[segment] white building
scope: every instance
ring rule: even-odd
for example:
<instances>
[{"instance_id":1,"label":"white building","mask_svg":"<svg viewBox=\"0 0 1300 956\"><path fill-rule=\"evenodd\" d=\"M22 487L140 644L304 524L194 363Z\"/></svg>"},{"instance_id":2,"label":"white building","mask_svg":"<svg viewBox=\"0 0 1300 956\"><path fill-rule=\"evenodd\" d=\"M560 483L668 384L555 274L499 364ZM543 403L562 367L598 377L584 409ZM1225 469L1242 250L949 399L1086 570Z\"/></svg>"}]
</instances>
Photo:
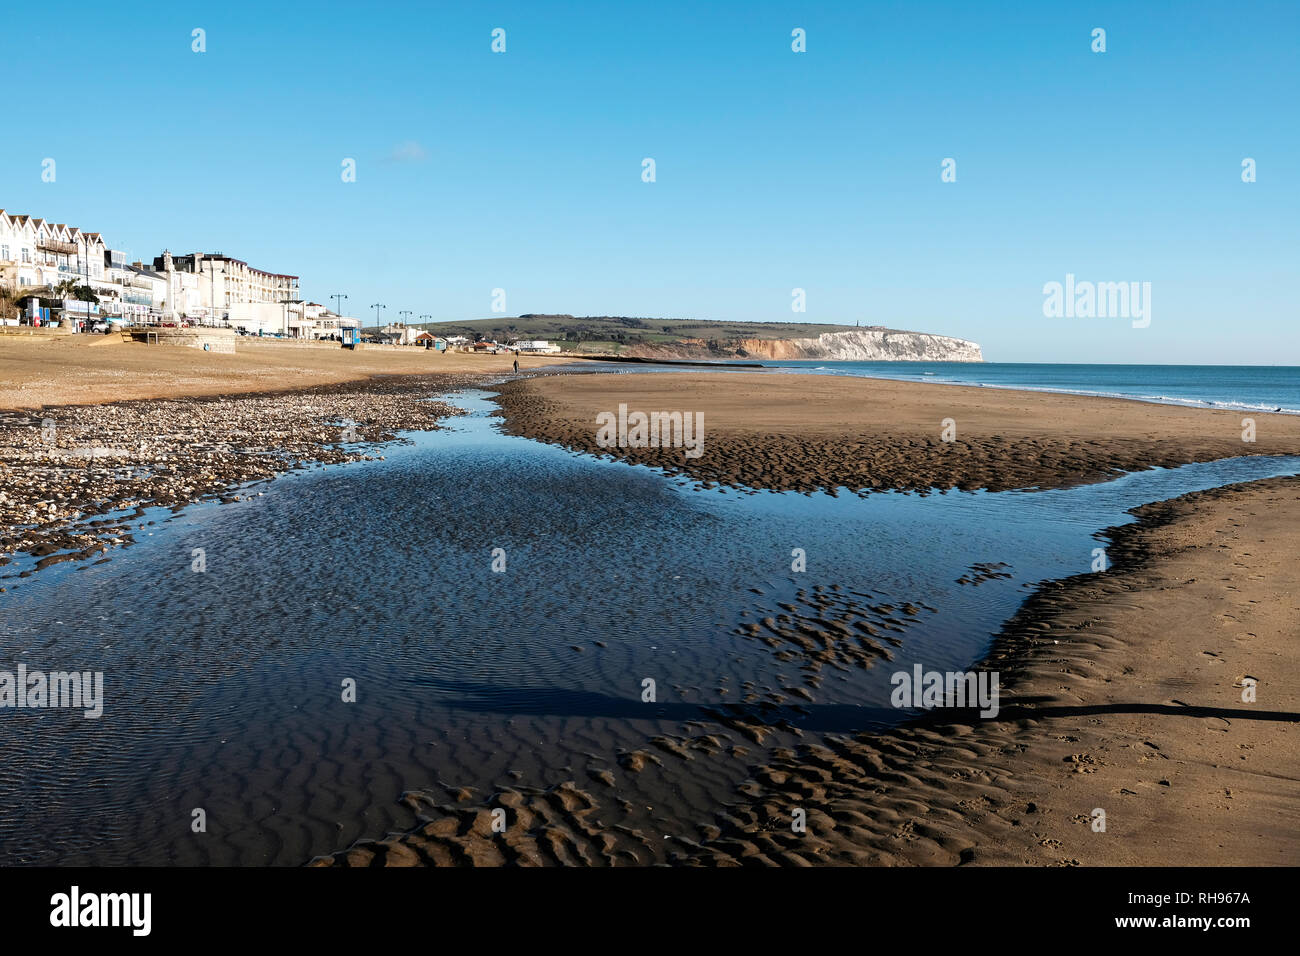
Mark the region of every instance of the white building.
<instances>
[{"instance_id":1,"label":"white building","mask_svg":"<svg viewBox=\"0 0 1300 956\"><path fill-rule=\"evenodd\" d=\"M195 276L203 280L197 287L208 294L210 300L202 305L211 310L226 311L239 304L275 304L299 300L298 276L266 272L249 266L246 262L220 254L193 253L186 255L174 256L166 250L163 255L154 259L154 270L161 272L174 272L181 275Z\"/></svg>"},{"instance_id":2,"label":"white building","mask_svg":"<svg viewBox=\"0 0 1300 956\"><path fill-rule=\"evenodd\" d=\"M297 305L299 316L302 312L297 276L267 272L250 267L246 262L220 254L194 253L175 257L167 250L154 260L154 271L165 277L167 286L165 310L170 320L186 319L212 325L227 325L257 333L291 335L291 328L301 328L301 323L291 326L290 305Z\"/></svg>"},{"instance_id":3,"label":"white building","mask_svg":"<svg viewBox=\"0 0 1300 956\"><path fill-rule=\"evenodd\" d=\"M0 284L17 288L53 289L66 280L88 285L98 293L102 290L108 292L109 283L105 273L105 244L102 235L21 214L12 214L0 209Z\"/></svg>"},{"instance_id":4,"label":"white building","mask_svg":"<svg viewBox=\"0 0 1300 956\"><path fill-rule=\"evenodd\" d=\"M145 324L159 319L165 302L166 284L164 277L143 266L140 262L128 263L124 252L109 249L105 253L105 283L95 290L100 300L99 313L107 317L117 317L135 324Z\"/></svg>"},{"instance_id":5,"label":"white building","mask_svg":"<svg viewBox=\"0 0 1300 956\"><path fill-rule=\"evenodd\" d=\"M414 344L417 338L424 330L400 324L389 324L382 329L378 336L390 340L392 344L405 345Z\"/></svg>"},{"instance_id":6,"label":"white building","mask_svg":"<svg viewBox=\"0 0 1300 956\"><path fill-rule=\"evenodd\" d=\"M360 328L361 324L358 318L340 315L317 303L307 302L304 307L303 326L306 333L303 337L317 339L330 339L341 340L342 328Z\"/></svg>"},{"instance_id":7,"label":"white building","mask_svg":"<svg viewBox=\"0 0 1300 956\"><path fill-rule=\"evenodd\" d=\"M167 287L166 277L138 261L127 264L120 270L118 279L120 290L118 303L109 303L109 315L120 315L136 324L147 324L160 320L165 307Z\"/></svg>"},{"instance_id":8,"label":"white building","mask_svg":"<svg viewBox=\"0 0 1300 956\"><path fill-rule=\"evenodd\" d=\"M297 276L262 271L226 255L197 253L173 256L168 250L154 260L152 269L140 262L128 263L123 252L108 249L102 235L0 209L0 287L27 288L55 299L54 290L67 281L90 286L100 303L96 309L77 302L66 308L92 314L116 316L138 323L179 321L240 328L252 333L311 339L341 337L342 328L360 328L361 322L300 299Z\"/></svg>"},{"instance_id":9,"label":"white building","mask_svg":"<svg viewBox=\"0 0 1300 956\"><path fill-rule=\"evenodd\" d=\"M553 345L546 340L532 340L530 341L517 341L507 346L508 348L524 353L557 353L561 352L561 348L557 345Z\"/></svg>"}]
</instances>

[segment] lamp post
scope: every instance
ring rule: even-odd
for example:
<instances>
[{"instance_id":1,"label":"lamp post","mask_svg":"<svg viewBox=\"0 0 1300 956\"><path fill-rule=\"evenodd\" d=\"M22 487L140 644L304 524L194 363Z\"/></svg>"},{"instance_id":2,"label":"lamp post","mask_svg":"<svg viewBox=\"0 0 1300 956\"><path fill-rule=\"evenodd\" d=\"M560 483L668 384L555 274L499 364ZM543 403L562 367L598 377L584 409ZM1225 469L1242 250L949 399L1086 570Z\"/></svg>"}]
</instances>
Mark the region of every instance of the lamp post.
<instances>
[{"instance_id":1,"label":"lamp post","mask_svg":"<svg viewBox=\"0 0 1300 956\"><path fill-rule=\"evenodd\" d=\"M85 240L84 247L85 254L84 259L86 279L84 284L86 288L89 288L89 271L90 243L89 236L83 235ZM86 300L86 309L85 307L87 322L89 318L89 300Z\"/></svg>"},{"instance_id":2,"label":"lamp post","mask_svg":"<svg viewBox=\"0 0 1300 956\"><path fill-rule=\"evenodd\" d=\"M85 278L82 288L89 289L91 240L89 235L83 232L81 236L82 240L82 256ZM87 325L89 322L89 299L83 301ZM69 318L65 313L70 310L65 310L62 320L65 325L77 320ZM72 301L81 301L78 291L74 291L73 295L78 297Z\"/></svg>"},{"instance_id":3,"label":"lamp post","mask_svg":"<svg viewBox=\"0 0 1300 956\"><path fill-rule=\"evenodd\" d=\"M376 303L370 306L376 310L376 329L380 328L380 310L387 307L385 305L380 303Z\"/></svg>"},{"instance_id":4,"label":"lamp post","mask_svg":"<svg viewBox=\"0 0 1300 956\"><path fill-rule=\"evenodd\" d=\"M207 260L209 267L210 289L210 318L212 326L217 326L217 322L215 310L215 260L211 258Z\"/></svg>"},{"instance_id":5,"label":"lamp post","mask_svg":"<svg viewBox=\"0 0 1300 956\"><path fill-rule=\"evenodd\" d=\"M349 297L345 294L332 294L330 297L336 301L336 311L339 321L338 327L340 341L342 338L342 319L341 300L345 300Z\"/></svg>"}]
</instances>

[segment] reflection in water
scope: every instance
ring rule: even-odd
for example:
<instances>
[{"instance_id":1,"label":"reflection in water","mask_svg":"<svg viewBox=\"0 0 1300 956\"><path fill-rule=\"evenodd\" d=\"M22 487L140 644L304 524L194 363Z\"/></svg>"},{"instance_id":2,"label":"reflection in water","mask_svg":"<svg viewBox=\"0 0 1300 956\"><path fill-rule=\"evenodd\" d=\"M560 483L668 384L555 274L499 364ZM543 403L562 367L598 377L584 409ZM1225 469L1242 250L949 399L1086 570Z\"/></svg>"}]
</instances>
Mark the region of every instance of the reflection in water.
<instances>
[{"instance_id":1,"label":"reflection in water","mask_svg":"<svg viewBox=\"0 0 1300 956\"><path fill-rule=\"evenodd\" d=\"M1 863L292 864L414 822L395 800L403 791L441 783L484 791L515 779L543 785L604 765L657 734L701 733L759 721L774 730L745 744L786 742L792 733L844 732L900 718L888 705L890 672L901 668L965 669L1037 581L1088 571L1098 529L1125 522L1128 507L1216 485L1298 471L1296 459L1242 459L1134 474L1100 485L1051 492L844 496L699 491L647 469L583 456L496 432L481 394L456 398L476 413L386 452L386 461L319 468L268 483L263 497L158 516L106 564L55 566L29 579L8 578L0 604L0 666L105 671L106 710L97 722L59 711L0 713ZM684 820L744 776L745 760L732 769L668 793L647 774L620 779L619 797L654 811L657 827ZM191 811L205 809L209 832L191 833ZM191 548L206 549L207 572L191 571ZM793 548L807 552L807 572L791 573ZM341 700L346 679L357 682L357 703ZM505 549L506 572L492 571L494 548ZM655 680L657 701L642 703L644 680Z\"/></svg>"}]
</instances>

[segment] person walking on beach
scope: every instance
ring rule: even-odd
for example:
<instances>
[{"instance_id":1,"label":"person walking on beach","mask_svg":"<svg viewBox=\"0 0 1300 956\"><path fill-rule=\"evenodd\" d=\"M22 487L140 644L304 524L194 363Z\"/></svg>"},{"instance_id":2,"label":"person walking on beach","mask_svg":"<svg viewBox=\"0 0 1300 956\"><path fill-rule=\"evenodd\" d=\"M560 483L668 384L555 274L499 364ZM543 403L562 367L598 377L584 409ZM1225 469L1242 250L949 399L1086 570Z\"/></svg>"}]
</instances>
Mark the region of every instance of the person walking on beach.
<instances>
[{"instance_id":1,"label":"person walking on beach","mask_svg":"<svg viewBox=\"0 0 1300 956\"><path fill-rule=\"evenodd\" d=\"M519 370L519 364L517 358L513 362L513 369L516 374Z\"/></svg>"}]
</instances>

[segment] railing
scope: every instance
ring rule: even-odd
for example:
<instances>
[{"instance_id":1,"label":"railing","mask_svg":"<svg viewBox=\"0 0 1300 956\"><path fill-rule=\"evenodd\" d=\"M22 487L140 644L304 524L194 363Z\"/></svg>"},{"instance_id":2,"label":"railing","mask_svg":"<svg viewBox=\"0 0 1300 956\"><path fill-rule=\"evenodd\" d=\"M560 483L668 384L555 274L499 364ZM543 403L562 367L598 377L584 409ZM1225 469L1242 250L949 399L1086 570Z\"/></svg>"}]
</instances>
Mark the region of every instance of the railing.
<instances>
[{"instance_id":1,"label":"railing","mask_svg":"<svg viewBox=\"0 0 1300 956\"><path fill-rule=\"evenodd\" d=\"M79 250L79 246L75 243L56 240L38 240L35 242L36 248L56 252L68 254L76 254Z\"/></svg>"}]
</instances>

